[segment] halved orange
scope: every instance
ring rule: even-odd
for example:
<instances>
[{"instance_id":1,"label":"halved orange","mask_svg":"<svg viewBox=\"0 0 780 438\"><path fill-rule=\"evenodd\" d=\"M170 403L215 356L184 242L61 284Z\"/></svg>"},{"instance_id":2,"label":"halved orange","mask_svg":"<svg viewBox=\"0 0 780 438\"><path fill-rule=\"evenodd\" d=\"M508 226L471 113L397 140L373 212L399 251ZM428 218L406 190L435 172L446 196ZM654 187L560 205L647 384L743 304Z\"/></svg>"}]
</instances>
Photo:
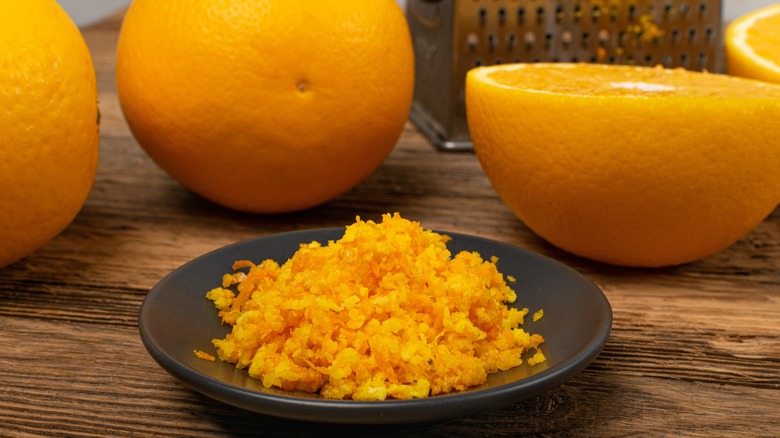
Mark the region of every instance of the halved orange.
<instances>
[{"instance_id":1,"label":"halved orange","mask_svg":"<svg viewBox=\"0 0 780 438\"><path fill-rule=\"evenodd\" d=\"M468 124L477 156L496 191L517 216L536 233L558 247L581 256L617 265L656 267L686 263L722 251L759 224L780 203L780 85L723 75L693 72L679 69L564 63L558 64L510 64L473 69L467 76L466 97Z\"/></svg>"},{"instance_id":2,"label":"halved orange","mask_svg":"<svg viewBox=\"0 0 780 438\"><path fill-rule=\"evenodd\" d=\"M780 4L775 4L752 12L738 18L727 27L725 39L725 45L727 64L729 74L774 82L780 82Z\"/></svg>"}]
</instances>

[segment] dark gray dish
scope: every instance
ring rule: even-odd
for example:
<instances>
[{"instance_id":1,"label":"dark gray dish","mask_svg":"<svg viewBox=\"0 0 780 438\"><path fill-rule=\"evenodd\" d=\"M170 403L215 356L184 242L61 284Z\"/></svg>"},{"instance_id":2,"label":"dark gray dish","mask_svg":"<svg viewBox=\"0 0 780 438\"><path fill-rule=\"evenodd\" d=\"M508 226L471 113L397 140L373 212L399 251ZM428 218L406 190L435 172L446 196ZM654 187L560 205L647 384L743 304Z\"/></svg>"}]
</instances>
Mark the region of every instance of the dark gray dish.
<instances>
[{"instance_id":1,"label":"dark gray dish","mask_svg":"<svg viewBox=\"0 0 780 438\"><path fill-rule=\"evenodd\" d=\"M531 312L544 308L544 317L535 323L527 315L525 326L527 331L541 334L546 342L541 347L548 361L534 367L524 364L514 369L492 374L485 384L462 392L411 400L391 400L368 402L326 399L317 395L264 388L258 380L249 377L246 370L236 370L233 365L219 361L211 362L196 358L192 350L197 349L213 353L212 339L224 337L230 327L222 326L212 303L204 297L207 291L220 285L222 275L231 271L233 261L240 260L260 261L270 258L282 263L292 256L301 244L316 240L323 244L341 237L345 230L333 228L283 233L236 243L198 257L172 272L153 287L142 304L139 316L139 330L145 347L162 368L198 392L225 403L257 413L312 422L361 425L434 423L502 407L534 396L561 384L587 367L602 350L610 334L612 319L610 304L600 289L576 271L547 257L503 243L467 235L448 233L453 239L447 245L453 254L462 250L477 251L486 259L497 255L499 271L516 278L516 283L510 283L519 296L515 306L530 308Z\"/></svg>"}]
</instances>

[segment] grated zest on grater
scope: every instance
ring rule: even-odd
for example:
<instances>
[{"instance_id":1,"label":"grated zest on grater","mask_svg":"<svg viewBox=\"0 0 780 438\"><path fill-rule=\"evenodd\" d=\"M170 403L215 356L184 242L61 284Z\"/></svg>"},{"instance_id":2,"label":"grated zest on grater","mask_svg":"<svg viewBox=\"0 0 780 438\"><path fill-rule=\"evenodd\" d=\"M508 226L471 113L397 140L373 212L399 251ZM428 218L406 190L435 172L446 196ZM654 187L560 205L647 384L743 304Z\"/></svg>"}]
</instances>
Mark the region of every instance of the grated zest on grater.
<instances>
[{"instance_id":1,"label":"grated zest on grater","mask_svg":"<svg viewBox=\"0 0 780 438\"><path fill-rule=\"evenodd\" d=\"M721 51L722 1L706 0L408 0L407 17L414 44L416 76L415 94L410 119L436 147L446 150L470 150L471 146L465 115L464 89L466 72L475 66L521 62L586 62L643 65L658 65L716 72L723 71Z\"/></svg>"}]
</instances>

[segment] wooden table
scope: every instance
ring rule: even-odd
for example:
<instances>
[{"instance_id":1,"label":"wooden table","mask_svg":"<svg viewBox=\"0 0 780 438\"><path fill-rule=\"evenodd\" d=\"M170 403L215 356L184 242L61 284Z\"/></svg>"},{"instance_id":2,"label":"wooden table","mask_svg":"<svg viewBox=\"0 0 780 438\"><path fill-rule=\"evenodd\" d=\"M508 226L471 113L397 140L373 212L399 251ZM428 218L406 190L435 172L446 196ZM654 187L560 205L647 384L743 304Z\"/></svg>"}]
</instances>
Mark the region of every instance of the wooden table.
<instances>
[{"instance_id":1,"label":"wooden table","mask_svg":"<svg viewBox=\"0 0 780 438\"><path fill-rule=\"evenodd\" d=\"M705 260L679 267L654 270L616 268L574 257L548 245L529 231L497 197L472 153L438 152L409 124L393 153L376 173L350 192L322 206L300 213L268 216L237 213L210 203L182 188L151 162L132 137L120 112L114 81L114 52L121 15L84 31L96 64L102 113L100 166L94 189L80 214L65 232L29 257L0 271L0 435L121 436L211 436L263 434L278 436L322 436L321 426L261 416L219 403L188 389L161 369L145 351L137 331L137 313L146 293L164 275L196 256L235 241L296 229L345 226L357 216L378 220L381 213L397 211L427 227L471 234L504 241L550 256L577 269L602 288L614 310L613 332L603 352L589 368L562 386L527 401L427 429L406 432L406 436L612 436L616 435L775 436L780 432L780 209L732 247ZM359 432L346 427L341 433Z\"/></svg>"}]
</instances>

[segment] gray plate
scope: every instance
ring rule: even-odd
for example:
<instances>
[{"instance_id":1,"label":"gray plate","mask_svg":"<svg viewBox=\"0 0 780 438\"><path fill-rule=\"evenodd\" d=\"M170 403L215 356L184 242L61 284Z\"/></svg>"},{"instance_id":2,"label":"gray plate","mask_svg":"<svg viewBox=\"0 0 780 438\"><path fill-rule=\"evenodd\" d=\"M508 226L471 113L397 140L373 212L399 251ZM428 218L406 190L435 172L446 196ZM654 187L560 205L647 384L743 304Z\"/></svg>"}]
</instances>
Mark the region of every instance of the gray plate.
<instances>
[{"instance_id":1,"label":"gray plate","mask_svg":"<svg viewBox=\"0 0 780 438\"><path fill-rule=\"evenodd\" d=\"M139 329L144 346L161 367L193 389L219 401L254 412L291 419L325 423L358 424L415 424L434 423L502 407L534 396L561 384L588 366L601 351L610 334L612 318L611 306L601 290L579 273L552 259L507 244L467 235L448 233L453 239L447 245L453 254L462 250L477 251L486 259L494 255L499 258L498 266L503 275L513 275L517 281L511 285L518 293L517 306L544 310L544 317L534 324L527 315L525 327L527 331L541 334L545 339L542 349L548 361L534 367L524 364L511 370L491 374L485 384L462 392L411 400L359 401L326 399L317 395L264 388L258 380L249 377L246 371L220 361L210 362L196 358L192 350L215 351L210 339L224 337L230 327L222 326L212 303L204 297L207 291L220 285L222 275L229 272L234 261L246 259L258 262L270 258L282 263L292 256L301 244L316 240L323 244L342 237L344 228L283 233L232 244L199 257L170 273L151 289L140 308Z\"/></svg>"}]
</instances>

